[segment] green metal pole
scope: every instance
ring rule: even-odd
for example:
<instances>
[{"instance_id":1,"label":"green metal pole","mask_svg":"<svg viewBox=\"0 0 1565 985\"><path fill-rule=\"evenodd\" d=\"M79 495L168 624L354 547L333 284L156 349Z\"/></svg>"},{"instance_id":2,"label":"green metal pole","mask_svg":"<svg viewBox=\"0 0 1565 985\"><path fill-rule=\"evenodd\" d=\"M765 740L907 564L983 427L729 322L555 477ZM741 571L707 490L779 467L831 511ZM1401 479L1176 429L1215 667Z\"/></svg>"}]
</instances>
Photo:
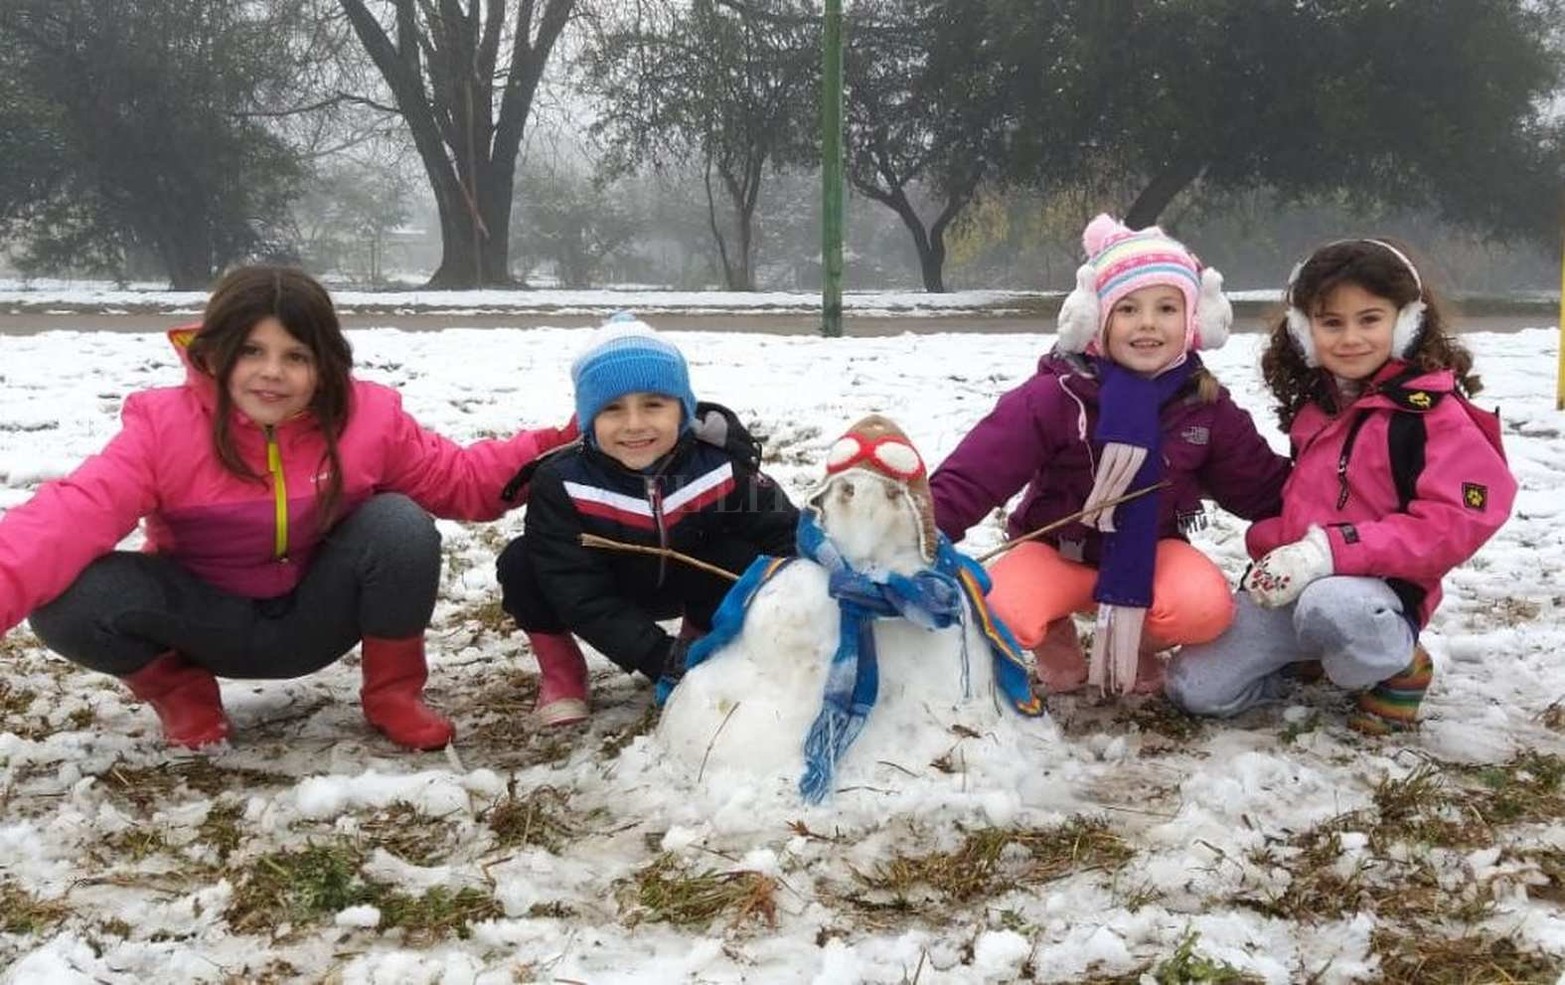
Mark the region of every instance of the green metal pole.
<instances>
[{"instance_id":1,"label":"green metal pole","mask_svg":"<svg viewBox=\"0 0 1565 985\"><path fill-rule=\"evenodd\" d=\"M822 334L827 337L842 336L843 222L843 132L842 27L841 0L825 0L821 121L822 141Z\"/></svg>"}]
</instances>

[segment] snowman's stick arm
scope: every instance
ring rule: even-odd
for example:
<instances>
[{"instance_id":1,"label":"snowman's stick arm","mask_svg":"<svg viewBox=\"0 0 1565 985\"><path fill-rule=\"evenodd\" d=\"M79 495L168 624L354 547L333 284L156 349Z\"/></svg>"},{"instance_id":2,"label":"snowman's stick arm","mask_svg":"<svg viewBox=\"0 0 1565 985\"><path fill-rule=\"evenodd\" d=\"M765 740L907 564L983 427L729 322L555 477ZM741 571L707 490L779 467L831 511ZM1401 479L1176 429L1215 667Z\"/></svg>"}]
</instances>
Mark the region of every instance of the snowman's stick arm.
<instances>
[{"instance_id":1,"label":"snowman's stick arm","mask_svg":"<svg viewBox=\"0 0 1565 985\"><path fill-rule=\"evenodd\" d=\"M670 549L630 544L591 534L583 533L580 537L580 542L583 546L603 549L663 556L673 559L734 582L739 581L739 575L722 568Z\"/></svg>"},{"instance_id":2,"label":"snowman's stick arm","mask_svg":"<svg viewBox=\"0 0 1565 985\"><path fill-rule=\"evenodd\" d=\"M1025 542L1030 541L1079 520L1088 513L1116 506L1170 485L1167 479L1159 482L1102 502L1068 515L1024 535L1010 540L976 558L979 563L985 562Z\"/></svg>"}]
</instances>

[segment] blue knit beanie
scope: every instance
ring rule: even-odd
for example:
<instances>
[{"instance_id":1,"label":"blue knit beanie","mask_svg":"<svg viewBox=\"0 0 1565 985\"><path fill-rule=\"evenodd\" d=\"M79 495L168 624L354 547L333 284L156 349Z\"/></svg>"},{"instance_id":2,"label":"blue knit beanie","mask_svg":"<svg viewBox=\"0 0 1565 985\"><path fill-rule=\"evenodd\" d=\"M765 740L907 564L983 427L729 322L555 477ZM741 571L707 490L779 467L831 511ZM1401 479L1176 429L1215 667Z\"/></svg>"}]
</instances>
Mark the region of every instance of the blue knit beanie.
<instances>
[{"instance_id":1,"label":"blue knit beanie","mask_svg":"<svg viewBox=\"0 0 1565 985\"><path fill-rule=\"evenodd\" d=\"M682 427L691 427L696 411L696 399L690 386L686 361L680 351L629 312L619 312L597 329L572 364L571 375L575 391L577 419L583 433L590 435L592 422L606 404L632 393L643 392L663 394L678 399L684 410Z\"/></svg>"}]
</instances>

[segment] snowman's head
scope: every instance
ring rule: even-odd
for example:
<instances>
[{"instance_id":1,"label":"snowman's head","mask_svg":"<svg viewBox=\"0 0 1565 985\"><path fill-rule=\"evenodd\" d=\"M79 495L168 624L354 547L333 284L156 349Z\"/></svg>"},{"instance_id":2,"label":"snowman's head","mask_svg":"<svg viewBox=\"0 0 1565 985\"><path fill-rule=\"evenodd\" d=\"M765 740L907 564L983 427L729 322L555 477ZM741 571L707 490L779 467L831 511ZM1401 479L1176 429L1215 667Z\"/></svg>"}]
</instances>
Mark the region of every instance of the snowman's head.
<instances>
[{"instance_id":1,"label":"snowman's head","mask_svg":"<svg viewBox=\"0 0 1565 985\"><path fill-rule=\"evenodd\" d=\"M808 506L817 513L821 528L851 565L860 570L883 568L909 574L934 562L937 543L927 471L921 458L901 430L891 420L873 414L857 423L828 450L825 478L808 499Z\"/></svg>"}]
</instances>

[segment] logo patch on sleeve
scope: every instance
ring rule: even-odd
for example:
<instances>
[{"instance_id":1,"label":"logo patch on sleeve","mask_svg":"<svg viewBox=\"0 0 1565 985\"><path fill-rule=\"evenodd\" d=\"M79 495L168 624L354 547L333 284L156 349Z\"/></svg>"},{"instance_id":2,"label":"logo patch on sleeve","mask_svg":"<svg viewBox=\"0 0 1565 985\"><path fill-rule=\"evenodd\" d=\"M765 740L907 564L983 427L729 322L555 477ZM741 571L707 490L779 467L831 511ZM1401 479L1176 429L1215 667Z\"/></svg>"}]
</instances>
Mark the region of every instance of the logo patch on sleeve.
<instances>
[{"instance_id":1,"label":"logo patch on sleeve","mask_svg":"<svg viewBox=\"0 0 1565 985\"><path fill-rule=\"evenodd\" d=\"M1464 504L1470 509L1477 511L1482 511L1486 509L1488 498L1487 487L1479 483L1464 482L1462 486L1462 496Z\"/></svg>"}]
</instances>

